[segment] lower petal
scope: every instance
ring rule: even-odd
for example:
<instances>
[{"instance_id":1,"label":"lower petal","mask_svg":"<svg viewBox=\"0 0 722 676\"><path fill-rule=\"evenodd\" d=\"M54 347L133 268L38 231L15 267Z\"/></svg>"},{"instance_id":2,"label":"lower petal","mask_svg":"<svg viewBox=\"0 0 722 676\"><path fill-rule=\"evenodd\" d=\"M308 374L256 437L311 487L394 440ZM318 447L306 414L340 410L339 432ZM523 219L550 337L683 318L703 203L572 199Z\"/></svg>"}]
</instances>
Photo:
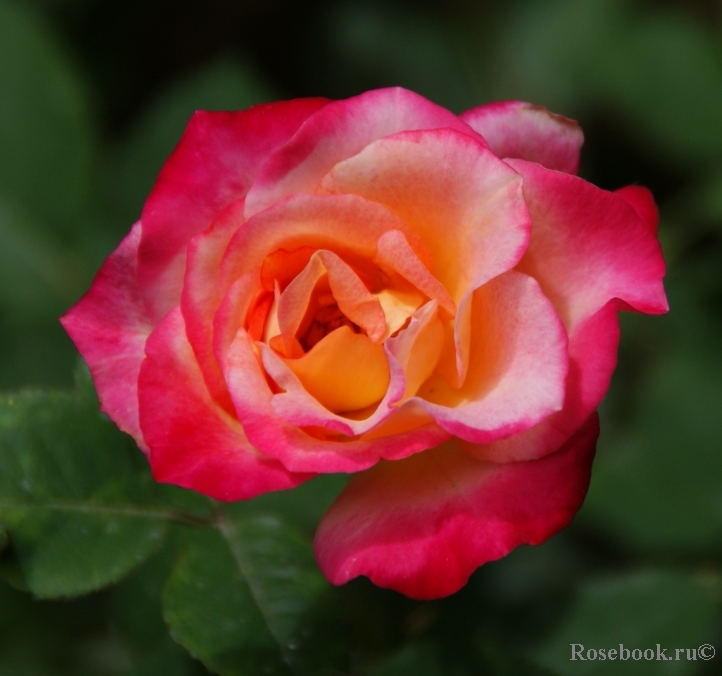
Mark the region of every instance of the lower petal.
<instances>
[{"instance_id":1,"label":"lower petal","mask_svg":"<svg viewBox=\"0 0 722 676\"><path fill-rule=\"evenodd\" d=\"M595 413L560 450L540 460L502 465L475 460L463 452L453 441L398 462L383 462L353 478L333 504L316 532L314 547L319 567L333 584L342 584L359 575L366 575L378 586L390 588L417 599L439 598L453 593L466 583L471 573L482 564L502 557L520 544L540 544L569 523L582 502L587 490L598 431L598 420Z\"/></svg>"},{"instance_id":2,"label":"lower petal","mask_svg":"<svg viewBox=\"0 0 722 676\"><path fill-rule=\"evenodd\" d=\"M312 474L295 474L287 471L281 463L258 452L248 441L239 422L226 413L211 397L186 337L184 322L178 307L169 313L150 337L146 349L147 357L141 367L138 391L140 408L140 422L146 442L150 448L150 464L156 480L196 490L217 500L230 501L250 498L269 491L291 488L310 478Z\"/></svg>"},{"instance_id":3,"label":"lower petal","mask_svg":"<svg viewBox=\"0 0 722 676\"><path fill-rule=\"evenodd\" d=\"M102 410L124 431L131 435L143 450L147 451L138 422L138 401L137 386L140 367L145 356L144 347L153 326L146 314L137 279L137 258L141 232L141 223L137 221L129 234L103 264L88 292L60 321L74 342L90 369L100 400Z\"/></svg>"}]
</instances>

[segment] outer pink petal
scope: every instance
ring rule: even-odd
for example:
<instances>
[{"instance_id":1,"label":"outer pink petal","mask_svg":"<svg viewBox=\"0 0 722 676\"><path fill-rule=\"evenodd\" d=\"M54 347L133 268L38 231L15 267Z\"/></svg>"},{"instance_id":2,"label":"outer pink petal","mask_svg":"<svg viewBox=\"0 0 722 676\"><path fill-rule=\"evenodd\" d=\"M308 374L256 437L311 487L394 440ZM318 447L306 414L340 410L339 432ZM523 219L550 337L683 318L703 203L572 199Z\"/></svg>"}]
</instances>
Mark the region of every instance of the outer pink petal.
<instances>
[{"instance_id":1,"label":"outer pink petal","mask_svg":"<svg viewBox=\"0 0 722 676\"><path fill-rule=\"evenodd\" d=\"M222 372L215 357L213 349L213 333L214 315L221 302L218 280L221 261L231 238L243 221L243 199L233 203L223 210L208 229L193 238L189 245L181 304L188 340L192 347L210 392L214 399L231 414L233 409Z\"/></svg>"},{"instance_id":2,"label":"outer pink petal","mask_svg":"<svg viewBox=\"0 0 722 676\"><path fill-rule=\"evenodd\" d=\"M538 458L556 449L598 406L606 393L615 366L619 333L617 309L632 309L655 314L668 310L662 283L664 264L659 245L652 232L653 211L650 205L651 196L645 189L620 195L604 191L576 178L524 162L511 161L525 177L524 187L534 222L531 245L518 267L536 278L559 312L568 331L570 365L564 409L523 434L487 445L467 446L467 451L479 458L499 462L508 462ZM636 205L647 218L644 223L627 201Z\"/></svg>"},{"instance_id":3,"label":"outer pink petal","mask_svg":"<svg viewBox=\"0 0 722 676\"><path fill-rule=\"evenodd\" d=\"M617 190L614 192L627 202L636 212L639 217L652 233L656 235L659 221L659 212L652 193L646 187L635 185L630 185Z\"/></svg>"},{"instance_id":4,"label":"outer pink petal","mask_svg":"<svg viewBox=\"0 0 722 676\"><path fill-rule=\"evenodd\" d=\"M447 431L469 441L486 443L524 431L562 408L568 364L566 334L554 309L534 279L513 270L489 282L474 292L471 320L472 331L468 374L462 388L451 387L442 376L434 376L421 387L418 394L419 404Z\"/></svg>"},{"instance_id":5,"label":"outer pink petal","mask_svg":"<svg viewBox=\"0 0 722 676\"><path fill-rule=\"evenodd\" d=\"M294 474L287 471L279 462L260 453L250 445L239 422L224 411L211 398L185 334L185 327L179 307L169 312L147 341L147 357L141 368L139 382L140 422L144 437L150 449L150 464L156 480L196 490L217 500L230 501L250 498L265 492L293 487L310 478L311 474Z\"/></svg>"},{"instance_id":6,"label":"outer pink petal","mask_svg":"<svg viewBox=\"0 0 722 676\"><path fill-rule=\"evenodd\" d=\"M501 158L518 158L539 163L548 168L572 174L576 173L579 164L580 152L584 139L582 131L577 122L553 113L542 107L518 101L507 101L480 106L463 113L460 117L476 131L483 136L496 155Z\"/></svg>"},{"instance_id":7,"label":"outer pink petal","mask_svg":"<svg viewBox=\"0 0 722 676\"><path fill-rule=\"evenodd\" d=\"M359 575L368 576L374 583L419 599L439 598L456 592L478 566L501 557L520 544L540 544L569 523L581 504L588 486L598 427L597 415L593 415L581 429L557 452L540 460L502 465L475 460L462 451L452 442L398 462L384 462L353 478L331 507L318 528L314 546L319 567L333 584L342 584Z\"/></svg>"},{"instance_id":8,"label":"outer pink petal","mask_svg":"<svg viewBox=\"0 0 722 676\"><path fill-rule=\"evenodd\" d=\"M96 276L90 289L83 297L60 321L76 345L89 367L101 402L101 407L122 430L130 434L143 449L147 450L138 422L138 405L137 382L141 363L144 358L144 346L153 326L146 314L137 281L137 255L141 234L141 223L137 222L119 246L106 260Z\"/></svg>"},{"instance_id":9,"label":"outer pink petal","mask_svg":"<svg viewBox=\"0 0 722 676\"><path fill-rule=\"evenodd\" d=\"M533 219L532 239L518 269L536 278L557 309L569 333L580 322L594 314L612 299L620 299L637 311L654 314L665 313L668 307L662 283L665 267L659 243L626 200L616 194L602 190L583 180L570 175L545 169L540 165L520 160L509 160L510 164L524 176L524 194Z\"/></svg>"},{"instance_id":10,"label":"outer pink petal","mask_svg":"<svg viewBox=\"0 0 722 676\"><path fill-rule=\"evenodd\" d=\"M422 414L418 415L419 427L377 438L356 438L324 433L321 429L302 429L296 424L286 422L275 412L272 400L274 395L269 386L253 344L246 332L241 329L226 353L226 377L233 400L245 433L252 444L267 455L277 458L292 472L355 472L370 467L382 457L401 457L435 446L451 436ZM313 425L318 412L310 407L302 414L310 416L309 423Z\"/></svg>"},{"instance_id":11,"label":"outer pink petal","mask_svg":"<svg viewBox=\"0 0 722 676\"><path fill-rule=\"evenodd\" d=\"M326 99L316 98L259 105L240 112L197 112L191 119L179 144L164 166L142 212L143 235L139 253L139 275L144 298L151 316L157 321L179 300L182 285L185 247L193 237L207 228L218 213L230 203L245 196L260 167L270 154L292 136L307 117L328 103Z\"/></svg>"},{"instance_id":12,"label":"outer pink petal","mask_svg":"<svg viewBox=\"0 0 722 676\"><path fill-rule=\"evenodd\" d=\"M307 120L288 144L273 155L263 167L249 192L246 202L246 214L250 216L294 193L313 192L318 181L337 163L356 154L373 141L406 130L451 128L479 138L474 131L451 112L434 104L417 94L401 88L391 88L371 91L346 100L333 102Z\"/></svg>"}]
</instances>

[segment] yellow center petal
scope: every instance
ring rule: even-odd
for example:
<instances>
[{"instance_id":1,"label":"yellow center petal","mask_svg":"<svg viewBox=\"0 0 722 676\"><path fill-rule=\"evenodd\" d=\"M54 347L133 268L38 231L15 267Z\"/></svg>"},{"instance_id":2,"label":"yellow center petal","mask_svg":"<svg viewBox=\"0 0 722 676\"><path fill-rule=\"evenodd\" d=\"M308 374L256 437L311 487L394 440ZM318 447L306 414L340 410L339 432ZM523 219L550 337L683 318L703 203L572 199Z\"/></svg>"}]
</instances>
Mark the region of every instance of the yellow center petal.
<instances>
[{"instance_id":1,"label":"yellow center petal","mask_svg":"<svg viewBox=\"0 0 722 676\"><path fill-rule=\"evenodd\" d=\"M355 333L345 325L328 334L308 352L298 359L283 359L309 393L328 409L336 413L361 409L378 402L385 395L390 379L389 369L383 346L375 344L365 335Z\"/></svg>"}]
</instances>

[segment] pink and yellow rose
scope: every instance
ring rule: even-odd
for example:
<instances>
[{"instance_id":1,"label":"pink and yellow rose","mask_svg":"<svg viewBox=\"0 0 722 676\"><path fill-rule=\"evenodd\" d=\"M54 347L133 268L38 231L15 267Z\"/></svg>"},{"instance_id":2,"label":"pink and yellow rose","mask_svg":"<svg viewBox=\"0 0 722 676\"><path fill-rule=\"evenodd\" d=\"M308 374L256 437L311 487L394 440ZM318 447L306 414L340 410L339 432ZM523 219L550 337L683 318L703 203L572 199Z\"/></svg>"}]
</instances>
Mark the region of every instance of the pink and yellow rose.
<instances>
[{"instance_id":1,"label":"pink and yellow rose","mask_svg":"<svg viewBox=\"0 0 722 676\"><path fill-rule=\"evenodd\" d=\"M196 112L159 177L137 223L100 270L90 290L62 321L90 367L104 411L146 452L154 477L228 502L293 487L320 473L355 473L318 527L314 548L322 571L336 585L360 575L416 598L435 598L455 592L479 565L502 556L521 543L540 543L570 522L586 493L598 430L596 410L607 389L616 360L619 309L656 314L668 310L662 283L664 264L656 236L657 210L648 190L634 186L608 193L575 176L583 137L577 123L523 102L484 105L457 116L407 90L386 88L343 101L304 99L258 106L239 112Z\"/></svg>"}]
</instances>

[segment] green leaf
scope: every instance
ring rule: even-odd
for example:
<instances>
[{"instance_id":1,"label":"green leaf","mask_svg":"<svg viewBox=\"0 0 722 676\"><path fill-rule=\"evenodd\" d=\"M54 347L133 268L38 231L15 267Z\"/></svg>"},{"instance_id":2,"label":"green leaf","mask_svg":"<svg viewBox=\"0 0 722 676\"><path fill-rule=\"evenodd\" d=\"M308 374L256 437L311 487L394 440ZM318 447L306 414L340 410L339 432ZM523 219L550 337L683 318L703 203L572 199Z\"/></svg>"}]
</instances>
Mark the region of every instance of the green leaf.
<instances>
[{"instance_id":1,"label":"green leaf","mask_svg":"<svg viewBox=\"0 0 722 676\"><path fill-rule=\"evenodd\" d=\"M720 588L719 579L668 571L646 571L588 580L581 588L565 620L535 653L539 661L560 673L572 676L591 674L600 676L621 674L652 675L663 673L683 675L697 672L699 661L687 661L683 655L677 662L674 650L678 648L694 648L711 641L714 635L717 606ZM656 651L657 644L666 649L667 661L627 660L571 660L571 644L583 644L585 656L588 649L619 649L621 643L627 649L652 650Z\"/></svg>"},{"instance_id":2,"label":"green leaf","mask_svg":"<svg viewBox=\"0 0 722 676\"><path fill-rule=\"evenodd\" d=\"M14 550L30 590L38 597L55 597L83 594L118 580L162 545L168 520L192 521L195 517L174 511L173 507L158 502L146 462L134 444L97 410L97 401L84 388L70 394L31 392L5 396L0 401L0 524L9 531Z\"/></svg>"},{"instance_id":3,"label":"green leaf","mask_svg":"<svg viewBox=\"0 0 722 676\"><path fill-rule=\"evenodd\" d=\"M0 6L0 166L0 187L41 220L72 232L85 200L90 175L93 145L86 94L68 58L38 13L16 3L1 1Z\"/></svg>"},{"instance_id":4,"label":"green leaf","mask_svg":"<svg viewBox=\"0 0 722 676\"><path fill-rule=\"evenodd\" d=\"M173 637L212 670L224 676L263 674L328 674L344 660L346 649L343 628L338 618L330 588L316 567L310 547L290 529L273 517L235 518L222 511L218 517L219 532L205 531L197 533L182 556L167 585L164 596L165 619L170 624Z\"/></svg>"}]
</instances>

